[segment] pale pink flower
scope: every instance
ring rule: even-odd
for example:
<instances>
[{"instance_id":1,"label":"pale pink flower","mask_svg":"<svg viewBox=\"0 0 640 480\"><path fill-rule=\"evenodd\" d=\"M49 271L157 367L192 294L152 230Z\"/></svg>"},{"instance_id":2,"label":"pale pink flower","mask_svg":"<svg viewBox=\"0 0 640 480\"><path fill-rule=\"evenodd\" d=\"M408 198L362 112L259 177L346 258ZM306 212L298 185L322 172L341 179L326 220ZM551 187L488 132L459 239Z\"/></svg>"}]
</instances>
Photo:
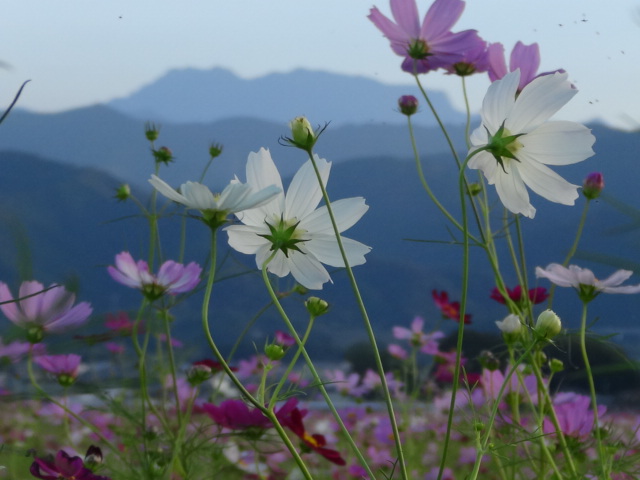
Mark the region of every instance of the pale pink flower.
<instances>
[{"instance_id":1,"label":"pale pink flower","mask_svg":"<svg viewBox=\"0 0 640 480\"><path fill-rule=\"evenodd\" d=\"M89 303L82 302L74 306L75 295L59 285L52 285L46 292L43 285L36 281L26 281L21 284L18 295L19 300L15 301L6 283L0 283L0 308L7 318L15 324L28 330L29 341L36 343L41 341L45 332L55 333L78 326L84 323L92 313L92 309Z\"/></svg>"},{"instance_id":2,"label":"pale pink flower","mask_svg":"<svg viewBox=\"0 0 640 480\"><path fill-rule=\"evenodd\" d=\"M170 260L165 262L161 265L157 275L150 274L147 262L143 260L135 261L129 252L122 252L115 257L115 266L109 266L108 271L111 277L116 281L129 287L139 289L150 300L154 300L166 293L172 295L189 292L195 288L200 281L201 267L194 262L184 265Z\"/></svg>"}]
</instances>

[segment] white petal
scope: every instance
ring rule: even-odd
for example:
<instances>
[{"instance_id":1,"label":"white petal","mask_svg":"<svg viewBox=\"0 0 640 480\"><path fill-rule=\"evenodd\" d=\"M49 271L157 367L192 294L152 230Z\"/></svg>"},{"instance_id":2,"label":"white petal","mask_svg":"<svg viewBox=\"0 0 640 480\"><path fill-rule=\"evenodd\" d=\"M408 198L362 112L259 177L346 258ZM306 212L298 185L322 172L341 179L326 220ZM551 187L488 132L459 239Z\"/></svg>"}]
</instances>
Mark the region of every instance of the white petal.
<instances>
[{"instance_id":1,"label":"white petal","mask_svg":"<svg viewBox=\"0 0 640 480\"><path fill-rule=\"evenodd\" d=\"M221 193L218 199L218 209L234 212L245 209L237 207L244 205L246 198L252 193L252 188L250 185L233 181L227 185Z\"/></svg>"},{"instance_id":2,"label":"white petal","mask_svg":"<svg viewBox=\"0 0 640 480\"><path fill-rule=\"evenodd\" d=\"M517 168L510 168L505 164L508 173L504 173L501 168L497 168L494 177L497 192L501 201L506 208L512 212L517 214L519 213L530 218L534 218L536 210L529 202L529 196L524 183L519 173Z\"/></svg>"},{"instance_id":3,"label":"white petal","mask_svg":"<svg viewBox=\"0 0 640 480\"><path fill-rule=\"evenodd\" d=\"M582 161L592 156L594 152L591 148L595 141L590 129L578 123L565 121L556 121L554 122L547 122L541 125L533 131L523 136L518 139L524 147L525 151L539 162L550 165L567 165Z\"/></svg>"},{"instance_id":4,"label":"white petal","mask_svg":"<svg viewBox=\"0 0 640 480\"><path fill-rule=\"evenodd\" d=\"M261 148L258 153L252 152L249 154L246 168L247 182L256 192L268 187L274 185L281 190L272 200L260 205L261 206L244 211L238 216L244 223L254 225L260 225L264 223L264 219L275 215L279 217L284 208L284 192L280 175L274 163L268 150Z\"/></svg>"},{"instance_id":5,"label":"white petal","mask_svg":"<svg viewBox=\"0 0 640 480\"><path fill-rule=\"evenodd\" d=\"M228 235L228 242L231 247L240 252L246 254L254 254L265 245L270 246L270 242L258 234L268 233L267 229L258 227L242 225L233 225L225 228Z\"/></svg>"},{"instance_id":6,"label":"white petal","mask_svg":"<svg viewBox=\"0 0 640 480\"><path fill-rule=\"evenodd\" d=\"M495 178L501 168L492 154L484 151L473 156L468 162L467 166L472 169L480 169L485 176L489 184L495 184Z\"/></svg>"},{"instance_id":7,"label":"white petal","mask_svg":"<svg viewBox=\"0 0 640 480\"><path fill-rule=\"evenodd\" d=\"M323 235L315 235L311 241L305 243L305 248L322 263L335 267L344 267L343 259L336 240L334 236L329 234ZM371 248L357 241L348 238L342 237L342 241L350 266L362 265L366 262L365 255L370 252Z\"/></svg>"},{"instance_id":8,"label":"white petal","mask_svg":"<svg viewBox=\"0 0 640 480\"><path fill-rule=\"evenodd\" d=\"M218 205L213 194L206 186L196 182L187 182L180 187L180 191L186 199L186 206L199 210L218 210Z\"/></svg>"},{"instance_id":9,"label":"white petal","mask_svg":"<svg viewBox=\"0 0 640 480\"><path fill-rule=\"evenodd\" d=\"M322 289L324 283L331 280L330 275L320 262L311 255L306 255L302 253L293 251L290 255L290 264L291 272L296 281L307 288L317 290Z\"/></svg>"},{"instance_id":10,"label":"white petal","mask_svg":"<svg viewBox=\"0 0 640 480\"><path fill-rule=\"evenodd\" d=\"M297 218L299 221L307 215L314 211L322 198L322 192L315 173L311 160L308 160L298 171L293 178L287 192L285 202L285 218L290 219ZM315 161L325 186L327 182L331 167L331 163L325 160L315 156Z\"/></svg>"},{"instance_id":11,"label":"white petal","mask_svg":"<svg viewBox=\"0 0 640 480\"><path fill-rule=\"evenodd\" d=\"M564 287L577 287L578 282L576 275L572 271L557 263L552 263L544 269L540 267L536 267L536 277L541 278L546 278L556 285Z\"/></svg>"},{"instance_id":12,"label":"white petal","mask_svg":"<svg viewBox=\"0 0 640 480\"><path fill-rule=\"evenodd\" d=\"M478 147L485 146L488 142L488 137L487 132L483 125L475 129L470 136L469 140L471 144L474 148L470 148L470 152L474 150Z\"/></svg>"},{"instance_id":13,"label":"white petal","mask_svg":"<svg viewBox=\"0 0 640 480\"><path fill-rule=\"evenodd\" d=\"M287 258L282 251L278 251L275 256L270 262L268 266L268 271L280 277L283 277L289 274L291 269L291 262L290 258ZM262 269L263 265L273 253L271 249L271 244L270 244L260 249L256 256L256 263L259 269Z\"/></svg>"},{"instance_id":14,"label":"white petal","mask_svg":"<svg viewBox=\"0 0 640 480\"><path fill-rule=\"evenodd\" d=\"M579 187L568 182L560 176L547 167L533 160L527 160L522 156L522 163L518 164L517 168L523 181L537 194L553 202L568 205L574 205L578 195L577 190Z\"/></svg>"},{"instance_id":15,"label":"white petal","mask_svg":"<svg viewBox=\"0 0 640 480\"><path fill-rule=\"evenodd\" d=\"M352 197L354 198L343 199L332 202L331 205L339 232L343 232L355 224L366 212L369 207L365 203L365 199L361 197ZM326 206L322 206L304 218L299 225L300 228L312 233L322 233L333 234L333 227Z\"/></svg>"},{"instance_id":16,"label":"white petal","mask_svg":"<svg viewBox=\"0 0 640 480\"><path fill-rule=\"evenodd\" d=\"M508 118L515 102L515 96L518 86L520 78L520 71L517 70L508 74L501 79L494 82L490 85L484 98L481 112L483 123L489 130L492 135L499 129L504 120Z\"/></svg>"},{"instance_id":17,"label":"white petal","mask_svg":"<svg viewBox=\"0 0 640 480\"><path fill-rule=\"evenodd\" d=\"M633 272L628 270L618 270L606 279L598 282L598 286L603 288L610 287L615 287L619 285L625 281L630 278Z\"/></svg>"},{"instance_id":18,"label":"white petal","mask_svg":"<svg viewBox=\"0 0 640 480\"><path fill-rule=\"evenodd\" d=\"M156 190L164 196L173 201L181 204L186 205L187 203L187 199L173 188L165 182L155 175L151 175L151 177L148 181Z\"/></svg>"},{"instance_id":19,"label":"white petal","mask_svg":"<svg viewBox=\"0 0 640 480\"><path fill-rule=\"evenodd\" d=\"M568 73L555 73L541 76L535 79L525 87L517 98L506 125L512 134L531 131L546 121L571 99L577 92L567 79Z\"/></svg>"}]
</instances>

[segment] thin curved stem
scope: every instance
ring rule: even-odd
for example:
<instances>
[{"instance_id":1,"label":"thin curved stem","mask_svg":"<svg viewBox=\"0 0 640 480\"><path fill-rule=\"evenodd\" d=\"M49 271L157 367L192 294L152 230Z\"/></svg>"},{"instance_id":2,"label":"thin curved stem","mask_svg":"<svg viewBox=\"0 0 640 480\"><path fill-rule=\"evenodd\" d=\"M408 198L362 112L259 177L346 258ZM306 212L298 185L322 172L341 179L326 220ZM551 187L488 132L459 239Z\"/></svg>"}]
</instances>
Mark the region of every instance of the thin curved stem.
<instances>
[{"instance_id":1,"label":"thin curved stem","mask_svg":"<svg viewBox=\"0 0 640 480\"><path fill-rule=\"evenodd\" d=\"M211 349L226 373L234 384L247 400L251 403L270 419L280 437L293 457L305 479L309 480L313 480L312 476L297 450L287 435L276 416L275 413L267 408L255 399L233 372L215 343L211 334L209 323L209 307L215 277L217 253L217 229L212 229L211 243L210 248L210 263L208 276L204 296L202 308L202 323L206 338Z\"/></svg>"},{"instance_id":2,"label":"thin curved stem","mask_svg":"<svg viewBox=\"0 0 640 480\"><path fill-rule=\"evenodd\" d=\"M268 263L273 258L273 254L267 260L262 268L262 276L267 289L276 309L285 323L289 331L294 338L302 354L308 368L329 409L351 447L361 464L366 470L371 480L375 480L375 476L369 466L349 432L336 409L325 387L323 382L305 348L303 342L299 337L294 327L283 308L269 280L267 270Z\"/></svg>"},{"instance_id":3,"label":"thin curved stem","mask_svg":"<svg viewBox=\"0 0 640 480\"><path fill-rule=\"evenodd\" d=\"M401 475L403 480L408 480L408 474L397 422L391 397L374 331L361 295L352 269L349 263L344 247L341 236L326 189L316 163L313 152L307 152L315 172L332 225L334 233L357 304L364 322L365 329L367 333L374 357L377 370L380 378L383 395L385 402L397 452Z\"/></svg>"}]
</instances>

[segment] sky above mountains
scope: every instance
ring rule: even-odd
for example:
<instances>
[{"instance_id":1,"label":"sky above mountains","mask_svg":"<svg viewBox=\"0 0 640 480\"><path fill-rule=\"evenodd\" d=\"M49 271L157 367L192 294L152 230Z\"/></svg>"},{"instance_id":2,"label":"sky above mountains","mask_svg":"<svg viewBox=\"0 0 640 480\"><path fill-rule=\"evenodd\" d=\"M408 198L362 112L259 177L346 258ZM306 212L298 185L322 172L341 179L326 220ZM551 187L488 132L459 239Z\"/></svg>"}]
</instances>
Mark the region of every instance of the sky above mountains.
<instances>
[{"instance_id":1,"label":"sky above mountains","mask_svg":"<svg viewBox=\"0 0 640 480\"><path fill-rule=\"evenodd\" d=\"M260 0L186 0L179 2L143 0L111 0L107 2L24 0L7 4L0 22L4 40L0 60L5 68L0 69L0 105L7 105L24 80L32 80L20 101L20 107L40 112L54 112L99 103L126 96L161 77L170 69L190 67L200 68L225 67L245 78L255 78L274 72L286 72L299 67L369 77L388 84L413 84L413 79L399 68L401 59L391 52L388 42L366 17L374 2L385 15L391 12L387 2L367 0L325 0L321 2L282 0L267 2ZM468 0L464 15L453 30L474 28L489 42L502 42L509 51L518 39L527 44L538 41L542 55L542 70L564 68L581 92L563 111L563 118L586 121L598 118L618 127L637 128L640 124L640 96L634 94L640 69L640 11L636 0L605 2L601 0L540 0L535 2L515 0ZM436 73L422 79L429 88L447 91L458 108L462 108L459 79ZM486 75L469 78L468 85L472 107L477 112L488 85ZM424 14L431 2L418 1L420 15Z\"/></svg>"}]
</instances>

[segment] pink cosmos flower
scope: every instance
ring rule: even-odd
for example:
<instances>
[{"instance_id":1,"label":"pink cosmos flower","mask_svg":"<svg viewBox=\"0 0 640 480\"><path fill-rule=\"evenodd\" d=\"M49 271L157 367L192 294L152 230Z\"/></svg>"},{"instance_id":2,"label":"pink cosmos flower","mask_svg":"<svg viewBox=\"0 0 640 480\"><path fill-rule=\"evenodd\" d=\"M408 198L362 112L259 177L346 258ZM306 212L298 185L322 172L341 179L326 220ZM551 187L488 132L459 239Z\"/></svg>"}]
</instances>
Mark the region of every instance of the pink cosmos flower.
<instances>
[{"instance_id":1,"label":"pink cosmos flower","mask_svg":"<svg viewBox=\"0 0 640 480\"><path fill-rule=\"evenodd\" d=\"M488 74L491 82L501 79L510 72L520 69L520 79L517 92L519 92L534 79L540 76L558 72L565 72L561 69L537 74L540 63L540 58L539 47L537 43L526 45L519 41L514 47L511 53L509 65L509 70L507 70L505 58L504 47L501 43L494 43L488 46L487 52L489 63Z\"/></svg>"},{"instance_id":2,"label":"pink cosmos flower","mask_svg":"<svg viewBox=\"0 0 640 480\"><path fill-rule=\"evenodd\" d=\"M361 379L359 373L352 373L347 375L341 370L335 369L337 370L327 370L325 373L327 380L341 395L346 396L361 397L370 391L369 387L360 382Z\"/></svg>"},{"instance_id":3,"label":"pink cosmos flower","mask_svg":"<svg viewBox=\"0 0 640 480\"><path fill-rule=\"evenodd\" d=\"M21 284L18 295L19 300L15 301L6 283L0 283L0 308L6 317L15 324L27 330L27 335L30 342L37 343L42 340L45 332L56 333L83 324L92 313L92 309L89 303L83 302L73 306L75 295L59 285L51 285L46 292L43 285L36 281L26 281Z\"/></svg>"},{"instance_id":4,"label":"pink cosmos flower","mask_svg":"<svg viewBox=\"0 0 640 480\"><path fill-rule=\"evenodd\" d=\"M77 456L72 457L63 450L60 450L53 461L44 460L36 457L30 468L30 473L35 477L44 480L111 480L107 477L94 475L89 469L85 467L82 459Z\"/></svg>"},{"instance_id":5,"label":"pink cosmos flower","mask_svg":"<svg viewBox=\"0 0 640 480\"><path fill-rule=\"evenodd\" d=\"M44 344L37 344L33 345L28 342L14 341L8 344L4 345L0 338L0 362L5 360L11 363L16 363L18 362L31 351L34 356L46 354L46 348Z\"/></svg>"},{"instance_id":6,"label":"pink cosmos flower","mask_svg":"<svg viewBox=\"0 0 640 480\"><path fill-rule=\"evenodd\" d=\"M58 377L59 378L63 376L73 381L77 377L81 360L81 356L74 354L63 354L61 355L42 355L35 358L34 361L46 371Z\"/></svg>"},{"instance_id":7,"label":"pink cosmos flower","mask_svg":"<svg viewBox=\"0 0 640 480\"><path fill-rule=\"evenodd\" d=\"M573 437L582 440L586 440L592 432L594 425L594 419L593 410L590 409L591 405L591 399L587 396L580 395L570 392L557 394L553 401L555 410L561 430L565 436ZM545 434L555 434L555 429L551 421L547 418L544 419L543 430ZM601 404L598 408L598 415L601 416L606 412L606 407Z\"/></svg>"},{"instance_id":8,"label":"pink cosmos flower","mask_svg":"<svg viewBox=\"0 0 640 480\"><path fill-rule=\"evenodd\" d=\"M620 285L634 273L628 270L619 270L615 272L605 280L598 280L591 270L572 265L567 268L559 264L553 263L544 268L536 267L536 275L538 278L543 277L548 279L553 283L562 287L572 287L576 289L583 301L590 301L601 292L615 294L631 294L640 293L640 284L636 285Z\"/></svg>"},{"instance_id":9,"label":"pink cosmos flower","mask_svg":"<svg viewBox=\"0 0 640 480\"><path fill-rule=\"evenodd\" d=\"M391 0L390 4L392 13L395 23L385 16L375 6L371 9L368 17L391 43L392 50L398 55L406 57L402 64L402 69L410 73L424 73L453 64L463 59L463 53L472 47L478 37L476 30L467 30L454 34L450 30L460 17L464 9L465 3L461 0L435 0L427 12L421 26L415 0Z\"/></svg>"},{"instance_id":10,"label":"pink cosmos flower","mask_svg":"<svg viewBox=\"0 0 640 480\"><path fill-rule=\"evenodd\" d=\"M387 348L387 350L391 356L397 359L402 360L406 360L408 357L408 352L403 348L399 345L395 344L389 344Z\"/></svg>"},{"instance_id":11,"label":"pink cosmos flower","mask_svg":"<svg viewBox=\"0 0 640 480\"><path fill-rule=\"evenodd\" d=\"M156 300L166 293L172 295L189 292L194 289L199 282L202 270L200 266L194 262L184 265L170 260L163 263L160 268L157 275L150 274L147 262L141 259L136 263L129 252L122 252L115 257L115 266L109 266L108 271L111 277L116 281L132 288L140 289L149 300Z\"/></svg>"},{"instance_id":12,"label":"pink cosmos flower","mask_svg":"<svg viewBox=\"0 0 640 480\"><path fill-rule=\"evenodd\" d=\"M248 406L244 401L231 399L222 402L217 406L208 402L203 404L203 409L216 423L222 427L234 430L243 430L251 428L257 428L266 429L272 426L271 421L258 409Z\"/></svg>"}]
</instances>

